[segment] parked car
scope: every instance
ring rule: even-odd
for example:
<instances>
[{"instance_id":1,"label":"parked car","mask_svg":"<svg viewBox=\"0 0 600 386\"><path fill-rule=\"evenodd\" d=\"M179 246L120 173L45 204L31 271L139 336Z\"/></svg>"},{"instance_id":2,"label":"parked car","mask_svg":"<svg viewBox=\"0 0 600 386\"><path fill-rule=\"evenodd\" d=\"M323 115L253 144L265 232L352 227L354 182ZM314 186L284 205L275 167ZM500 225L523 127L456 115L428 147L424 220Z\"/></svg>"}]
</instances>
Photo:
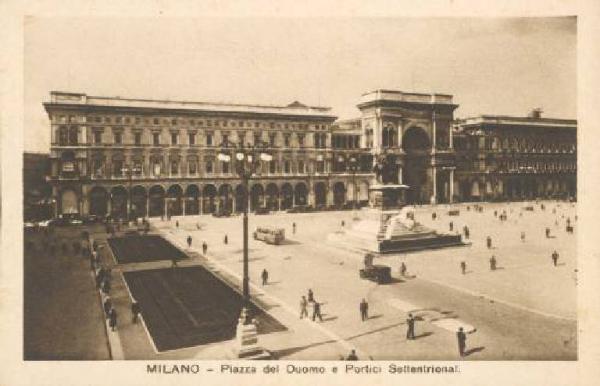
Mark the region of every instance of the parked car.
<instances>
[{"instance_id":1,"label":"parked car","mask_svg":"<svg viewBox=\"0 0 600 386\"><path fill-rule=\"evenodd\" d=\"M219 218L220 217L228 217L232 215L232 213L228 210L222 209L212 213L212 216L215 217Z\"/></svg>"}]
</instances>

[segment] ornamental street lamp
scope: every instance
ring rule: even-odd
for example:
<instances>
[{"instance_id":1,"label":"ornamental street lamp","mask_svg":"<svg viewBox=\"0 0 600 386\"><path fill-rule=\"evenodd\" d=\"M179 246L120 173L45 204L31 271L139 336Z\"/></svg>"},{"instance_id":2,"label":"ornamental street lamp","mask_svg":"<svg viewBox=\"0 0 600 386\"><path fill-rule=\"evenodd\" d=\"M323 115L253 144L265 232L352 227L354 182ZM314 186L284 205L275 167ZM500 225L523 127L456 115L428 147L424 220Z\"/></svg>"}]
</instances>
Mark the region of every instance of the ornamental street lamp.
<instances>
[{"instance_id":1,"label":"ornamental street lamp","mask_svg":"<svg viewBox=\"0 0 600 386\"><path fill-rule=\"evenodd\" d=\"M249 144L245 145L241 140L239 143L225 142L220 145L221 150L217 157L221 162L231 162L234 171L240 178L242 182L243 192L243 201L242 205L243 211L243 280L242 284L244 309L248 308L250 304L249 285L248 258L248 219L249 181L252 176L258 171L261 161L270 162L273 158L266 150L270 144L263 142L259 142L252 145ZM248 315L247 312L242 311L244 315Z\"/></svg>"}]
</instances>

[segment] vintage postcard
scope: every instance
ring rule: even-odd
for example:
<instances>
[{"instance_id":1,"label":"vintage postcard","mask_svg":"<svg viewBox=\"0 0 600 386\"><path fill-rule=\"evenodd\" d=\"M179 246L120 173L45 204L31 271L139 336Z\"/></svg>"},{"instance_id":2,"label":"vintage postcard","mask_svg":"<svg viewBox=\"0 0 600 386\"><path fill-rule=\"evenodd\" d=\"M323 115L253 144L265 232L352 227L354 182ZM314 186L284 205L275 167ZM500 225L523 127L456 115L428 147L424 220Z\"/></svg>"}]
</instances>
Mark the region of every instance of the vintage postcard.
<instances>
[{"instance_id":1,"label":"vintage postcard","mask_svg":"<svg viewBox=\"0 0 600 386\"><path fill-rule=\"evenodd\" d=\"M186 13L182 2L161 8L92 10L78 7L69 12L17 10L8 42L17 46L20 72L18 127L3 126L3 280L19 297L1 297L3 314L16 314L6 322L19 349L11 354L15 372L0 384L28 384L301 383L305 382L401 384L417 378L426 384L591 384L599 348L591 324L599 303L587 291L597 291L598 263L593 252L593 176L581 177L595 164L583 161L595 133L582 113L589 95L581 97L582 46L591 38L581 32L591 21L568 4L558 4L555 12L535 13L527 5L512 12L483 13L449 12L350 12L334 8L269 12L193 7ZM17 140L6 135L11 129L21 132Z\"/></svg>"}]
</instances>

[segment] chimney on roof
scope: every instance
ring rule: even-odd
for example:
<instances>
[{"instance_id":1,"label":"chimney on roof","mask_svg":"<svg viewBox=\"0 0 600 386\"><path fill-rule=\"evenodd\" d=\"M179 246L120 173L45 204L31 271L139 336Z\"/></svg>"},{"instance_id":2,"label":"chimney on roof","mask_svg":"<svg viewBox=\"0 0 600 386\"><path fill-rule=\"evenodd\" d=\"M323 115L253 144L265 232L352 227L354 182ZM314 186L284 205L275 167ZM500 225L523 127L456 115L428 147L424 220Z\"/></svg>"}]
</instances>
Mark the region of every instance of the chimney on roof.
<instances>
[{"instance_id":1,"label":"chimney on roof","mask_svg":"<svg viewBox=\"0 0 600 386\"><path fill-rule=\"evenodd\" d=\"M529 114L528 116L529 118L540 119L543 111L541 108L534 108Z\"/></svg>"}]
</instances>

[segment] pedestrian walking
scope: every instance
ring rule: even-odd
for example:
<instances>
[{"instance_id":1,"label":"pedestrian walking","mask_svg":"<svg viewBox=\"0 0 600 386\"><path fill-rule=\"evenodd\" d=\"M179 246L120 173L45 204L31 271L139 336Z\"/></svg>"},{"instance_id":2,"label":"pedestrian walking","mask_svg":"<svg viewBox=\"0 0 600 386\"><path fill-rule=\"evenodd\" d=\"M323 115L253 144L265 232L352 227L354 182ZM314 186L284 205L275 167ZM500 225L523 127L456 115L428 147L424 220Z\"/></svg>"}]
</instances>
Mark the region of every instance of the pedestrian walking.
<instances>
[{"instance_id":1,"label":"pedestrian walking","mask_svg":"<svg viewBox=\"0 0 600 386\"><path fill-rule=\"evenodd\" d=\"M520 237L522 242L526 241L525 240L525 231L524 233L522 230L521 235Z\"/></svg>"},{"instance_id":2,"label":"pedestrian walking","mask_svg":"<svg viewBox=\"0 0 600 386\"><path fill-rule=\"evenodd\" d=\"M546 238L550 238L550 228L547 227L545 230L545 234ZM555 224L558 225L558 223L556 220Z\"/></svg>"},{"instance_id":3,"label":"pedestrian walking","mask_svg":"<svg viewBox=\"0 0 600 386\"><path fill-rule=\"evenodd\" d=\"M412 314L413 313L409 313L406 321L407 323L407 330L406 339L409 340L414 340L415 338L415 322L416 320Z\"/></svg>"},{"instance_id":4,"label":"pedestrian walking","mask_svg":"<svg viewBox=\"0 0 600 386\"><path fill-rule=\"evenodd\" d=\"M109 316L109 324L111 328L111 331L115 331L117 324L117 313L115 309L113 307L110 311Z\"/></svg>"},{"instance_id":5,"label":"pedestrian walking","mask_svg":"<svg viewBox=\"0 0 600 386\"><path fill-rule=\"evenodd\" d=\"M203 255L206 255L208 247L207 243L205 242L204 241L202 245Z\"/></svg>"},{"instance_id":6,"label":"pedestrian walking","mask_svg":"<svg viewBox=\"0 0 600 386\"><path fill-rule=\"evenodd\" d=\"M196 223L196 226L197 230L200 230L200 226L199 223Z\"/></svg>"},{"instance_id":7,"label":"pedestrian walking","mask_svg":"<svg viewBox=\"0 0 600 386\"><path fill-rule=\"evenodd\" d=\"M321 322L323 321L321 313L321 305L319 302L315 301L313 301L313 308L312 321L315 321L316 317L317 319L318 317Z\"/></svg>"},{"instance_id":8,"label":"pedestrian walking","mask_svg":"<svg viewBox=\"0 0 600 386\"><path fill-rule=\"evenodd\" d=\"M433 221L434 220L435 220L437 216L436 212L433 212L431 216Z\"/></svg>"},{"instance_id":9,"label":"pedestrian walking","mask_svg":"<svg viewBox=\"0 0 600 386\"><path fill-rule=\"evenodd\" d=\"M451 233L453 230L453 225L454 225L452 221L449 223L449 229Z\"/></svg>"},{"instance_id":10,"label":"pedestrian walking","mask_svg":"<svg viewBox=\"0 0 600 386\"><path fill-rule=\"evenodd\" d=\"M487 236L486 240L487 248L490 249L492 248L492 240L490 236Z\"/></svg>"},{"instance_id":11,"label":"pedestrian walking","mask_svg":"<svg viewBox=\"0 0 600 386\"><path fill-rule=\"evenodd\" d=\"M559 255L558 253L555 249L551 256L552 258L553 264L556 268L559 257Z\"/></svg>"},{"instance_id":12,"label":"pedestrian walking","mask_svg":"<svg viewBox=\"0 0 600 386\"><path fill-rule=\"evenodd\" d=\"M312 289L309 289L308 292L308 302L314 302L314 295Z\"/></svg>"},{"instance_id":13,"label":"pedestrian walking","mask_svg":"<svg viewBox=\"0 0 600 386\"><path fill-rule=\"evenodd\" d=\"M179 223L177 219L176 224L176 228L179 228Z\"/></svg>"},{"instance_id":14,"label":"pedestrian walking","mask_svg":"<svg viewBox=\"0 0 600 386\"><path fill-rule=\"evenodd\" d=\"M131 305L132 319L132 323L137 323L138 317L140 313L140 308L139 303L138 303L134 300Z\"/></svg>"},{"instance_id":15,"label":"pedestrian walking","mask_svg":"<svg viewBox=\"0 0 600 386\"><path fill-rule=\"evenodd\" d=\"M105 313L105 317L108 318L109 316L110 311L112 308L112 302L110 297L108 296L104 299L103 308Z\"/></svg>"},{"instance_id":16,"label":"pedestrian walking","mask_svg":"<svg viewBox=\"0 0 600 386\"><path fill-rule=\"evenodd\" d=\"M292 225L293 231L292 233L295 234L296 232L296 224L294 221Z\"/></svg>"},{"instance_id":17,"label":"pedestrian walking","mask_svg":"<svg viewBox=\"0 0 600 386\"><path fill-rule=\"evenodd\" d=\"M107 277L105 277L103 282L102 291L105 295L108 295L110 292L111 286L111 282L109 278Z\"/></svg>"},{"instance_id":18,"label":"pedestrian walking","mask_svg":"<svg viewBox=\"0 0 600 386\"><path fill-rule=\"evenodd\" d=\"M345 226L345 222L343 219L341 222L341 226L344 227Z\"/></svg>"},{"instance_id":19,"label":"pedestrian walking","mask_svg":"<svg viewBox=\"0 0 600 386\"><path fill-rule=\"evenodd\" d=\"M495 269L496 271L497 265L496 267L497 261L494 255L493 254L489 261L490 263L490 270L494 271Z\"/></svg>"},{"instance_id":20,"label":"pedestrian walking","mask_svg":"<svg viewBox=\"0 0 600 386\"><path fill-rule=\"evenodd\" d=\"M470 231L468 227L468 226L465 225L463 228L463 232L466 239L469 239L470 235Z\"/></svg>"},{"instance_id":21,"label":"pedestrian walking","mask_svg":"<svg viewBox=\"0 0 600 386\"><path fill-rule=\"evenodd\" d=\"M178 266L177 261L177 259L174 255L171 259L172 265L171 263L171 268L174 268Z\"/></svg>"},{"instance_id":22,"label":"pedestrian walking","mask_svg":"<svg viewBox=\"0 0 600 386\"><path fill-rule=\"evenodd\" d=\"M188 249L189 248L191 248L192 244L192 238L190 234L187 238Z\"/></svg>"},{"instance_id":23,"label":"pedestrian walking","mask_svg":"<svg viewBox=\"0 0 600 386\"><path fill-rule=\"evenodd\" d=\"M466 343L467 338L466 334L470 334L475 332L477 330L475 329L473 330L466 333L465 334L463 327L459 327L458 331L457 332L457 338L458 342L459 354L462 357L466 356L465 355Z\"/></svg>"},{"instance_id":24,"label":"pedestrian walking","mask_svg":"<svg viewBox=\"0 0 600 386\"><path fill-rule=\"evenodd\" d=\"M265 269L264 268L261 274L262 282L263 287L265 285L267 285L268 279L268 271Z\"/></svg>"},{"instance_id":25,"label":"pedestrian walking","mask_svg":"<svg viewBox=\"0 0 600 386\"><path fill-rule=\"evenodd\" d=\"M407 268L404 262L402 262L400 268L400 273L402 277L405 277L407 272Z\"/></svg>"},{"instance_id":26,"label":"pedestrian walking","mask_svg":"<svg viewBox=\"0 0 600 386\"><path fill-rule=\"evenodd\" d=\"M460 265L461 271L463 275L466 274L466 263L465 261L461 261Z\"/></svg>"},{"instance_id":27,"label":"pedestrian walking","mask_svg":"<svg viewBox=\"0 0 600 386\"><path fill-rule=\"evenodd\" d=\"M227 233L224 237L224 244L227 245L228 243L228 237Z\"/></svg>"},{"instance_id":28,"label":"pedestrian walking","mask_svg":"<svg viewBox=\"0 0 600 386\"><path fill-rule=\"evenodd\" d=\"M347 357L346 360L353 361L358 361L358 358L356 354L355 349L352 349L350 353Z\"/></svg>"},{"instance_id":29,"label":"pedestrian walking","mask_svg":"<svg viewBox=\"0 0 600 386\"><path fill-rule=\"evenodd\" d=\"M302 298L300 302L300 319L305 318L303 317L308 317L308 312L307 310L308 302L305 296L302 296Z\"/></svg>"},{"instance_id":30,"label":"pedestrian walking","mask_svg":"<svg viewBox=\"0 0 600 386\"><path fill-rule=\"evenodd\" d=\"M368 304L364 298L361 300L359 308L360 309L361 319L363 322L368 319Z\"/></svg>"},{"instance_id":31,"label":"pedestrian walking","mask_svg":"<svg viewBox=\"0 0 600 386\"><path fill-rule=\"evenodd\" d=\"M494 217L497 217L497 210L494 210Z\"/></svg>"}]
</instances>

